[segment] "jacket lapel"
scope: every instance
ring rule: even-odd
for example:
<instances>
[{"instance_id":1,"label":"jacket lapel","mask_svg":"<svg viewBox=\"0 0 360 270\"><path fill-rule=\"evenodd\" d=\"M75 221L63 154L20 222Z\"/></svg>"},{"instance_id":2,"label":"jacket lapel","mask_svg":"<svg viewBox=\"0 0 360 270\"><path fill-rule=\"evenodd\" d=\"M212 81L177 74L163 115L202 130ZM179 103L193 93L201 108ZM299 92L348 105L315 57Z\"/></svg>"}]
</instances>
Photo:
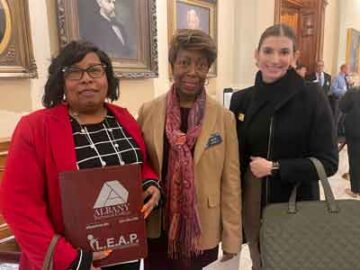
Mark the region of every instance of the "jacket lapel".
<instances>
[{"instance_id":1,"label":"jacket lapel","mask_svg":"<svg viewBox=\"0 0 360 270\"><path fill-rule=\"evenodd\" d=\"M159 168L160 175L162 170L163 156L164 134L165 130L166 112L166 105L167 95L165 95L160 101L158 105L160 105L155 107L154 119L153 124L154 122L156 127L152 128L153 135L152 141L153 139L153 144L155 149L156 155L157 168Z\"/></svg>"},{"instance_id":2,"label":"jacket lapel","mask_svg":"<svg viewBox=\"0 0 360 270\"><path fill-rule=\"evenodd\" d=\"M295 71L292 69L288 71L287 78L283 78L287 81L285 83L283 82L281 87L286 87L285 91L283 91L283 95L281 95L280 99L276 104L274 109L277 111L289 101L298 91L298 87L299 83L305 84L304 80L297 76ZM266 104L266 100L259 98L260 94L257 92L260 90L255 87L250 91L252 91L250 99L250 106L247 112L247 118L244 119L247 126L251 120L258 111ZM258 74L256 80L260 80L259 76Z\"/></svg>"},{"instance_id":3,"label":"jacket lapel","mask_svg":"<svg viewBox=\"0 0 360 270\"><path fill-rule=\"evenodd\" d=\"M284 92L280 99L275 106L275 111L279 110L282 107L295 95L297 94L300 88L304 88L305 86L305 81L297 75L295 71L292 69L288 71L287 85L286 83L287 88L286 91L282 91ZM298 86L301 85L301 87Z\"/></svg>"},{"instance_id":4,"label":"jacket lapel","mask_svg":"<svg viewBox=\"0 0 360 270\"><path fill-rule=\"evenodd\" d=\"M253 92L249 94L251 95L250 99L250 105L248 111L246 112L245 119L245 124L248 125L251 121L255 114L264 106L265 102L265 100L261 99L261 100L256 98L256 90L255 88L251 88L253 89L249 90Z\"/></svg>"},{"instance_id":5,"label":"jacket lapel","mask_svg":"<svg viewBox=\"0 0 360 270\"><path fill-rule=\"evenodd\" d=\"M217 109L215 105L216 104L214 100L212 100L207 94L206 101L205 112L204 116L203 125L201 129L200 133L195 146L194 157L194 164L196 165L198 162L206 147L206 144L210 137L212 131L217 119Z\"/></svg>"},{"instance_id":6,"label":"jacket lapel","mask_svg":"<svg viewBox=\"0 0 360 270\"><path fill-rule=\"evenodd\" d=\"M48 134L54 161L59 172L64 171L73 170L77 169L76 165L76 161L75 146L73 138L71 125L67 109L65 105L58 105L47 112L49 115L48 120L46 124L47 134Z\"/></svg>"}]
</instances>

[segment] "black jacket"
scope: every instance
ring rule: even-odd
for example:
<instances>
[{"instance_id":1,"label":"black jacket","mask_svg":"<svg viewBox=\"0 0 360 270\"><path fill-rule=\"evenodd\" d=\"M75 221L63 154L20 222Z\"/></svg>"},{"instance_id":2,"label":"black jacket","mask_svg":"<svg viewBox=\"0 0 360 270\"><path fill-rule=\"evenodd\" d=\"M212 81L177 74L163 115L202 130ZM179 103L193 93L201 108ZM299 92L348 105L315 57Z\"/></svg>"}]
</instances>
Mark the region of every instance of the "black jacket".
<instances>
[{"instance_id":1,"label":"black jacket","mask_svg":"<svg viewBox=\"0 0 360 270\"><path fill-rule=\"evenodd\" d=\"M318 177L312 164L306 157L317 157L323 164L328 176L333 174L337 171L338 161L338 155L335 140L335 130L329 105L323 93L317 84L305 82L292 68L279 82L279 86L285 90L276 104L270 121L269 160L280 162L280 169L277 175L269 177L267 203L288 201L291 192L295 183L301 184L298 190L298 200L304 200L319 199ZM234 93L231 100L230 109L235 115L237 123L242 176L249 166L249 155L246 148L247 127L255 117L264 104L258 97L260 87L262 83L261 72L258 72L256 79L255 86Z\"/></svg>"},{"instance_id":2,"label":"black jacket","mask_svg":"<svg viewBox=\"0 0 360 270\"><path fill-rule=\"evenodd\" d=\"M321 87L325 95L331 95L330 87L331 85L331 76L327 73L324 72L324 82L322 87ZM310 75L306 76L306 80L313 82L318 83L316 75L316 73L311 73Z\"/></svg>"},{"instance_id":3,"label":"black jacket","mask_svg":"<svg viewBox=\"0 0 360 270\"><path fill-rule=\"evenodd\" d=\"M347 91L340 101L339 105L342 112L345 113L345 118L344 122L345 130L345 134L347 139L353 139L360 140L360 88L354 88L356 89L351 89Z\"/></svg>"}]
</instances>

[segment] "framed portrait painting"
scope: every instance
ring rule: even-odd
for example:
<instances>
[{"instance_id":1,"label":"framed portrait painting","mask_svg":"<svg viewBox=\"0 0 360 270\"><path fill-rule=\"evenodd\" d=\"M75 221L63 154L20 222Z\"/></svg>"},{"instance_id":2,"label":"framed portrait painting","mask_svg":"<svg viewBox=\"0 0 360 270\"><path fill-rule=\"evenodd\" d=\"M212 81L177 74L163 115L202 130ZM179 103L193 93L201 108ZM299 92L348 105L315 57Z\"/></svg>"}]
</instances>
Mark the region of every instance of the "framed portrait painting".
<instances>
[{"instance_id":1,"label":"framed portrait painting","mask_svg":"<svg viewBox=\"0 0 360 270\"><path fill-rule=\"evenodd\" d=\"M32 78L37 77L37 69L33 55L31 38L28 6L28 1L22 0L0 0L0 77L13 77Z\"/></svg>"},{"instance_id":2,"label":"framed portrait painting","mask_svg":"<svg viewBox=\"0 0 360 270\"><path fill-rule=\"evenodd\" d=\"M214 40L217 45L217 0L168 0L168 9L169 41L171 37L177 29L198 29L210 35ZM209 72L208 77L216 77L216 61L212 66Z\"/></svg>"},{"instance_id":3,"label":"framed portrait painting","mask_svg":"<svg viewBox=\"0 0 360 270\"><path fill-rule=\"evenodd\" d=\"M350 67L350 72L360 73L360 31L350 28L347 33L347 45L346 58L346 62L349 63Z\"/></svg>"},{"instance_id":4,"label":"framed portrait painting","mask_svg":"<svg viewBox=\"0 0 360 270\"><path fill-rule=\"evenodd\" d=\"M71 41L80 39L90 41L108 54L111 58L116 76L124 78L146 78L157 77L158 73L158 63L156 27L156 0L57 0L57 11L60 46L62 47Z\"/></svg>"}]
</instances>

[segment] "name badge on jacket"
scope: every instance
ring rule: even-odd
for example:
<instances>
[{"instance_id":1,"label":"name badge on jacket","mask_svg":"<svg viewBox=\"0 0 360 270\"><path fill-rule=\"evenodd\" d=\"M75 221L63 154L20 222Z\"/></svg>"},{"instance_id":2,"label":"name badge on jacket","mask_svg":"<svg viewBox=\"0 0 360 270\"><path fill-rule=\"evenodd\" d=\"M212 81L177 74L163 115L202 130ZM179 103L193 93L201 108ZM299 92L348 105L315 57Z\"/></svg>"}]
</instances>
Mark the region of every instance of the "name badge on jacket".
<instances>
[{"instance_id":1,"label":"name badge on jacket","mask_svg":"<svg viewBox=\"0 0 360 270\"><path fill-rule=\"evenodd\" d=\"M209 139L208 142L207 142L205 147L206 149L213 146L221 143L222 141L222 139L219 133L215 133L211 134Z\"/></svg>"}]
</instances>

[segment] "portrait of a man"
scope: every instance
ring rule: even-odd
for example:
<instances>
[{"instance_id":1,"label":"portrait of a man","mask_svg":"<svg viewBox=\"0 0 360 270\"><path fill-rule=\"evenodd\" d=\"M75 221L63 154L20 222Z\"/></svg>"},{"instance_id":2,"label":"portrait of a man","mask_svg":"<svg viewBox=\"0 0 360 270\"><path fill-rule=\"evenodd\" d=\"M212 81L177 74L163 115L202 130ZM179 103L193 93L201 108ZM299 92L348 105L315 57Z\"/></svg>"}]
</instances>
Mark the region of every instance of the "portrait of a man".
<instances>
[{"instance_id":1,"label":"portrait of a man","mask_svg":"<svg viewBox=\"0 0 360 270\"><path fill-rule=\"evenodd\" d=\"M137 55L137 48L138 44L137 39L137 24L134 14L136 8L133 0L80 0L78 3L79 25L79 33L81 38L89 41L98 46L114 58L136 59Z\"/></svg>"},{"instance_id":2,"label":"portrait of a man","mask_svg":"<svg viewBox=\"0 0 360 270\"><path fill-rule=\"evenodd\" d=\"M176 17L176 21L177 29L181 29L185 28L192 29L198 29L203 31L208 34L210 34L210 10L204 7L196 6L187 3L177 2L176 6L177 12Z\"/></svg>"}]
</instances>

